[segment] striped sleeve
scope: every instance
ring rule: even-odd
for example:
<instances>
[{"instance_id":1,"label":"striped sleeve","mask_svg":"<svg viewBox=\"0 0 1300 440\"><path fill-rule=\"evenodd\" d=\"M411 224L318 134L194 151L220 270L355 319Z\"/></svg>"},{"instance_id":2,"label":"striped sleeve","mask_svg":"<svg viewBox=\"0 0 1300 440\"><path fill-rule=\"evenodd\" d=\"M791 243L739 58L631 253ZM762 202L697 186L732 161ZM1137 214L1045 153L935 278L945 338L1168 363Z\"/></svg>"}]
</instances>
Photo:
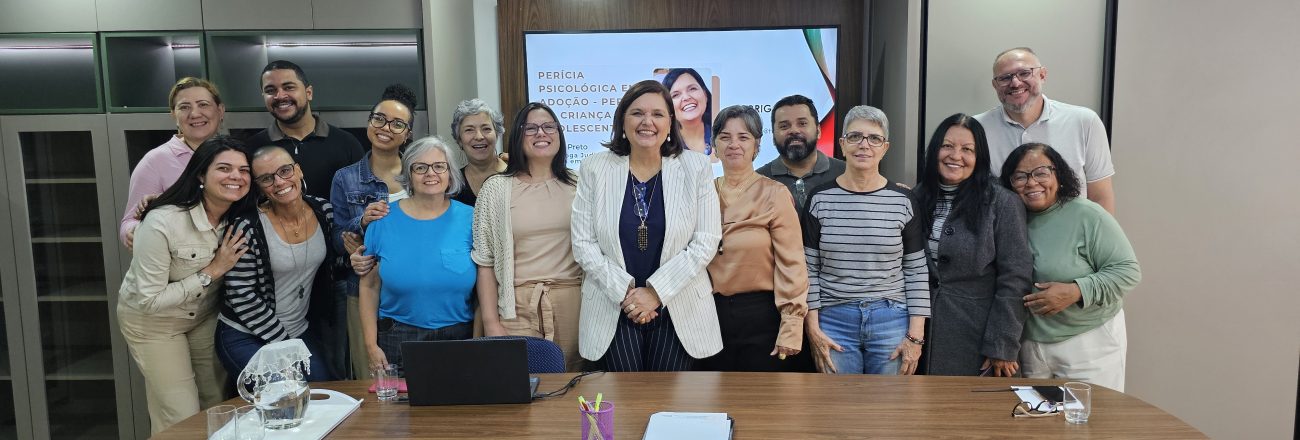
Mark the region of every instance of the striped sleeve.
<instances>
[{"instance_id":1,"label":"striped sleeve","mask_svg":"<svg viewBox=\"0 0 1300 440\"><path fill-rule=\"evenodd\" d=\"M808 275L808 287L807 302L809 310L817 310L821 308L820 283L821 266L820 235L821 225L816 216L812 213L816 206L815 200L811 197L803 207L801 214L800 225L803 237L803 243Z\"/></svg>"},{"instance_id":2,"label":"striped sleeve","mask_svg":"<svg viewBox=\"0 0 1300 440\"><path fill-rule=\"evenodd\" d=\"M270 281L270 274L261 272L270 270L270 265L263 253L267 248L263 241L261 230L257 221L248 217L243 217L230 227L243 232L249 246L248 249L224 276L223 314L250 330L254 335L267 342L275 342L289 338L287 332L275 314L273 298L269 300L260 293L269 285L273 285Z\"/></svg>"},{"instance_id":3,"label":"striped sleeve","mask_svg":"<svg viewBox=\"0 0 1300 440\"><path fill-rule=\"evenodd\" d=\"M931 316L931 305L929 289L929 275L925 251L927 236L917 205L915 196L909 191L903 191L910 203L908 218L902 231L903 245L902 269L906 303L909 315L927 317Z\"/></svg>"}]
</instances>

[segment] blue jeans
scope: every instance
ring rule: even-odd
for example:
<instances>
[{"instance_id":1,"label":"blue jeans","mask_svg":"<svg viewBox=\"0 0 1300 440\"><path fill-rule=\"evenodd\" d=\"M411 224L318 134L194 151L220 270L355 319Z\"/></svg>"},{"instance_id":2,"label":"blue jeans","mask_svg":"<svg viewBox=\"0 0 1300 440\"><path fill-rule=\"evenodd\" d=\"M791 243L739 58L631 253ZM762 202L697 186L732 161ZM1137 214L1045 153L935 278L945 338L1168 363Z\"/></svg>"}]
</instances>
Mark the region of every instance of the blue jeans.
<instances>
[{"instance_id":1,"label":"blue jeans","mask_svg":"<svg viewBox=\"0 0 1300 440\"><path fill-rule=\"evenodd\" d=\"M224 322L218 320L215 336L215 343L217 356L233 382L237 383L237 378L256 352L267 343L255 335L241 331L232 327ZM307 381L312 382L336 380L332 376L321 355L321 349L318 339L310 328L299 337L303 341L312 355L310 359L310 371L306 377Z\"/></svg>"},{"instance_id":2,"label":"blue jeans","mask_svg":"<svg viewBox=\"0 0 1300 440\"><path fill-rule=\"evenodd\" d=\"M843 348L842 353L830 349L830 358L839 374L897 374L900 367L901 358L890 360L889 358L901 342L907 331L909 318L905 303L889 300L877 300L841 304L822 308L818 312L819 327L828 337Z\"/></svg>"}]
</instances>

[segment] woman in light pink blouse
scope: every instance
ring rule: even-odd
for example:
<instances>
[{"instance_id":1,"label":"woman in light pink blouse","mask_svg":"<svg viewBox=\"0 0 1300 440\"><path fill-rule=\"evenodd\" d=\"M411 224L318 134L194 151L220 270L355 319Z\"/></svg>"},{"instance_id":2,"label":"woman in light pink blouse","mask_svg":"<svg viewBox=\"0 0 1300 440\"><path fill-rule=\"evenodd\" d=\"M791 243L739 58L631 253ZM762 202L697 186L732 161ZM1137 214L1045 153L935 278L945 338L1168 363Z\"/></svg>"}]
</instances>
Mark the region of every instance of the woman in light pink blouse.
<instances>
[{"instance_id":1,"label":"woman in light pink blouse","mask_svg":"<svg viewBox=\"0 0 1300 440\"><path fill-rule=\"evenodd\" d=\"M186 77L179 80L171 89L168 100L177 128L177 133L165 143L149 151L134 168L131 175L128 200L119 228L120 241L129 249L133 248L134 232L141 220L137 217L138 207L145 198L160 194L174 183L190 160L194 150L205 141L217 133L224 117L225 109L216 86L207 80L191 77Z\"/></svg>"}]
</instances>

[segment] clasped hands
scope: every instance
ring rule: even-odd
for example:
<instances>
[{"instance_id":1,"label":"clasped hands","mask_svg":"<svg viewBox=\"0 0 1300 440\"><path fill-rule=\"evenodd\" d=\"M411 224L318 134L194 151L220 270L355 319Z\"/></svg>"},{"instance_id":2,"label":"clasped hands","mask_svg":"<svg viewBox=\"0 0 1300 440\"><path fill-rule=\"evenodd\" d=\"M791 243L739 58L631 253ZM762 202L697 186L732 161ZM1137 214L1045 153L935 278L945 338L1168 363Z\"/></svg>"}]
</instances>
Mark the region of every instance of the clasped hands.
<instances>
[{"instance_id":1,"label":"clasped hands","mask_svg":"<svg viewBox=\"0 0 1300 440\"><path fill-rule=\"evenodd\" d=\"M636 287L628 290L623 301L620 304L623 313L632 321L638 324L644 324L649 322L658 316L657 310L662 304L656 290L652 287Z\"/></svg>"}]
</instances>

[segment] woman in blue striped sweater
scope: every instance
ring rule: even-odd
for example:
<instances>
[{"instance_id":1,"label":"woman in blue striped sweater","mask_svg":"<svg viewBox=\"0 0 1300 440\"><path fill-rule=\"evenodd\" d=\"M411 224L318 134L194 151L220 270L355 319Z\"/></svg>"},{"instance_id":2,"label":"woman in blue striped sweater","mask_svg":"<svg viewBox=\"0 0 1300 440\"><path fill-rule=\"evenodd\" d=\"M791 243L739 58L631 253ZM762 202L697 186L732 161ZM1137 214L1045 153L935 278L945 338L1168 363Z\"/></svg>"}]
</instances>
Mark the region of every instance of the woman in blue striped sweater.
<instances>
[{"instance_id":1,"label":"woman in blue striped sweater","mask_svg":"<svg viewBox=\"0 0 1300 440\"><path fill-rule=\"evenodd\" d=\"M332 207L326 200L303 194L302 189L302 171L286 150L276 146L265 146L253 154L252 171L253 181L264 200L255 210L241 214L231 227L244 233L250 248L226 275L222 304L216 335L217 356L231 377L237 377L258 349L269 343L296 338L302 339L313 354L306 377L310 381L332 380L337 376L328 370L318 335L308 323L309 315L328 314L328 307L311 307L314 298L330 295L337 259L328 241L332 226Z\"/></svg>"}]
</instances>

